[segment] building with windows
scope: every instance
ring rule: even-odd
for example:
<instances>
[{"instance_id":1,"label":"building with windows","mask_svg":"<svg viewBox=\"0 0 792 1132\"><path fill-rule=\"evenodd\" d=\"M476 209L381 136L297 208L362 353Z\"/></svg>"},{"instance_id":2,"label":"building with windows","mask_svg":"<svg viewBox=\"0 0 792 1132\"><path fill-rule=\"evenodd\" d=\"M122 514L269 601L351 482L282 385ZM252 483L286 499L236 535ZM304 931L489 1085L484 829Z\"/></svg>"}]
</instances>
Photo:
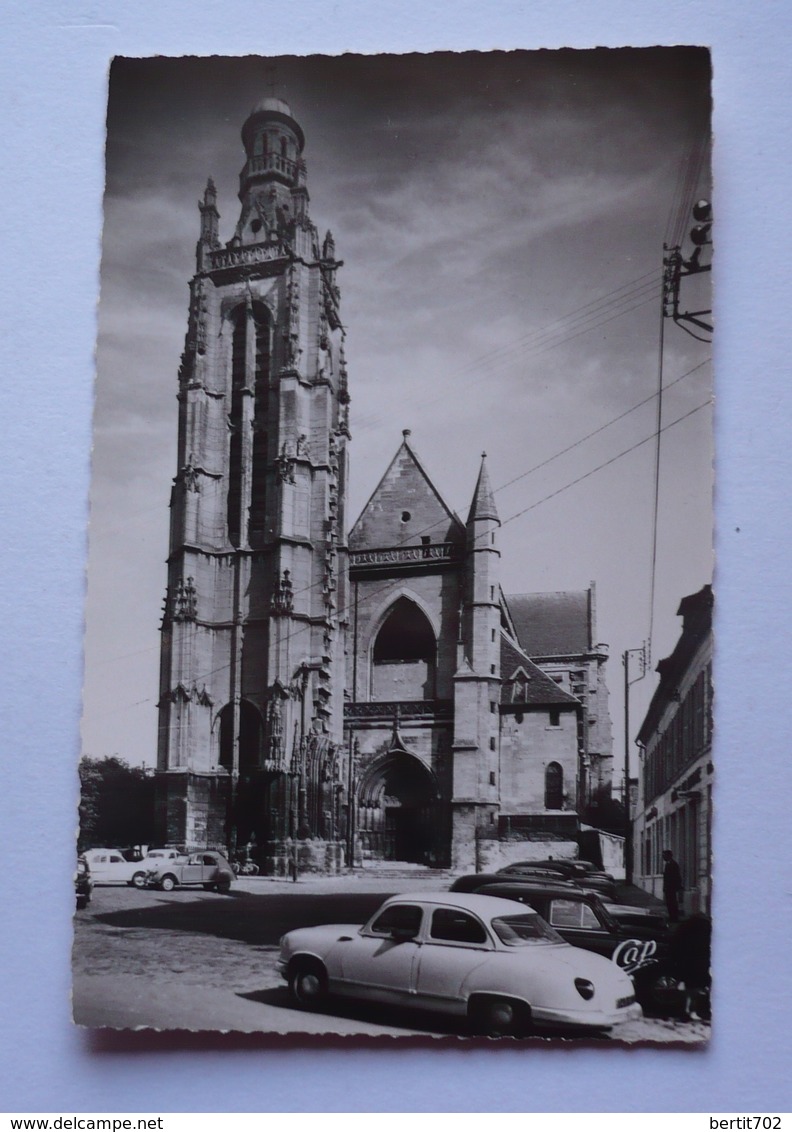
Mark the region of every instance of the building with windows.
<instances>
[{"instance_id":1,"label":"building with windows","mask_svg":"<svg viewBox=\"0 0 792 1132\"><path fill-rule=\"evenodd\" d=\"M671 849L681 868L685 893L685 911L710 913L711 899L712 828L712 620L713 598L711 586L706 585L697 593L683 598L677 614L682 617L682 633L672 654L657 664L660 680L636 739L641 748L636 815L633 825L634 843L634 882L656 895L662 896L663 849Z\"/></svg>"},{"instance_id":2,"label":"building with windows","mask_svg":"<svg viewBox=\"0 0 792 1132\"><path fill-rule=\"evenodd\" d=\"M581 808L609 787L610 729L604 673L606 650L596 643L594 588L580 594L503 596L499 579L499 520L484 457L465 522L445 505L405 430L397 452L347 538L349 394L334 238L321 237L310 218L303 133L285 102L270 98L256 106L241 130L246 159L240 175L241 213L231 240L221 244L216 192L210 180L204 194L186 341L180 369L178 470L172 490L168 586L162 626L157 814L162 838L192 846L252 844L266 870L281 872L296 851L305 866L331 870L357 861L390 859L469 869L504 855L531 856L525 842L541 842L534 854L574 852Z\"/></svg>"},{"instance_id":3,"label":"building with windows","mask_svg":"<svg viewBox=\"0 0 792 1132\"><path fill-rule=\"evenodd\" d=\"M606 674L608 647L596 639L596 586L592 581L588 590L509 595L506 604L506 614L512 634L522 649L559 687L568 692L580 702L578 745L580 757L579 809L595 825L599 814L611 801L613 742Z\"/></svg>"}]
</instances>

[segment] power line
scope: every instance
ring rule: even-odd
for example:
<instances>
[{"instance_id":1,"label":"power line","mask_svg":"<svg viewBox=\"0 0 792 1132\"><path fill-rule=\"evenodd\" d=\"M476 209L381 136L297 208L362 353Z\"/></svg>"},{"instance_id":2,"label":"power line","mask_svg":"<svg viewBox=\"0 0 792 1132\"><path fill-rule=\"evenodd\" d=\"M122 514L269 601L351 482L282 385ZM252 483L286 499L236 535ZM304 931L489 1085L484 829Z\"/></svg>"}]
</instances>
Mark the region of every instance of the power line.
<instances>
[{"instance_id":1,"label":"power line","mask_svg":"<svg viewBox=\"0 0 792 1132\"><path fill-rule=\"evenodd\" d=\"M563 332L565 323L590 317L600 307L620 302L629 298L632 291L639 291L648 286L656 284L657 276L656 270L644 274L562 315L548 323L529 332L511 344L490 352L472 360L458 372L465 372L470 369L477 368L482 361L510 353L530 343L534 339L547 334L552 335Z\"/></svg>"},{"instance_id":2,"label":"power line","mask_svg":"<svg viewBox=\"0 0 792 1132\"><path fill-rule=\"evenodd\" d=\"M563 493L635 451L656 437L658 433L654 432L612 457L510 516L501 522L501 528L505 526ZM665 426L660 431L665 432L686 420L712 403L710 398ZM226 663L212 670L196 675L195 682L204 681L232 667L231 663ZM365 602L373 600L390 589L392 584L390 579L386 584L364 596L361 601ZM102 718L104 714L109 715L152 701L154 697L149 697L122 708L116 708L95 718ZM318 584L296 591L295 595L307 592L314 588L319 588ZM285 641L291 639L299 633L295 632L286 635ZM298 632L305 632L304 627Z\"/></svg>"},{"instance_id":3,"label":"power line","mask_svg":"<svg viewBox=\"0 0 792 1132\"><path fill-rule=\"evenodd\" d=\"M492 490L497 494L502 491L579 447L588 440L601 433L658 397L657 392L648 396L616 416L611 418L600 426L561 449ZM710 362L712 358L707 358L664 386L665 391L672 388ZM158 645L148 648L107 658L105 663L110 663L159 649ZM428 527L407 536L395 545L395 549L408 545L413 540L433 528ZM319 582L301 590L295 591L294 597L318 587ZM454 514L462 508L453 508Z\"/></svg>"},{"instance_id":4,"label":"power line","mask_svg":"<svg viewBox=\"0 0 792 1132\"><path fill-rule=\"evenodd\" d=\"M569 445L543 460L505 483L494 489L495 492L501 491L578 447L586 441L592 438L658 397L658 393L653 393L623 412ZM669 383L664 387L666 390L671 388L712 360L707 358Z\"/></svg>"},{"instance_id":5,"label":"power line","mask_svg":"<svg viewBox=\"0 0 792 1132\"><path fill-rule=\"evenodd\" d=\"M651 300L660 291L656 272L648 272L532 331L508 345L482 355L452 372L448 378L460 377L470 372L471 376L465 384L495 371L512 355L523 351L527 345L530 353L541 354L558 347L625 314L630 313ZM129 519L147 514L162 507L159 502L126 514L124 521L97 528L101 535L123 528ZM390 414L380 412L364 418L355 425L355 433L365 432L389 418ZM420 398L415 403L416 407L433 404L446 398L448 394L444 391L431 397ZM624 303L631 303L634 298L641 300L618 310Z\"/></svg>"},{"instance_id":6,"label":"power line","mask_svg":"<svg viewBox=\"0 0 792 1132\"><path fill-rule=\"evenodd\" d=\"M597 472L611 465L623 457L631 453L656 437L656 431L652 434L607 460L558 489L511 516L502 522L501 527L525 514L575 486ZM711 403L711 399L709 399L663 427L661 431L664 432L685 420L705 408Z\"/></svg>"},{"instance_id":7,"label":"power line","mask_svg":"<svg viewBox=\"0 0 792 1132\"><path fill-rule=\"evenodd\" d=\"M638 300L611 313L607 307L572 321L569 327L562 332L552 332L545 336L543 330L533 344L523 344L521 340L509 347L507 352L538 356L567 343L655 300L661 293L660 283L654 282L637 289L610 306L617 306L634 299ZM487 361L490 355L484 355L475 369L463 384L467 385L489 375L510 360L504 353L497 362ZM392 410L369 415L355 425L355 433L360 433L377 426L392 416ZM420 398L415 401L416 406L435 404L447 397L449 393L446 389L432 396ZM464 368L451 376L460 376L466 372Z\"/></svg>"}]
</instances>

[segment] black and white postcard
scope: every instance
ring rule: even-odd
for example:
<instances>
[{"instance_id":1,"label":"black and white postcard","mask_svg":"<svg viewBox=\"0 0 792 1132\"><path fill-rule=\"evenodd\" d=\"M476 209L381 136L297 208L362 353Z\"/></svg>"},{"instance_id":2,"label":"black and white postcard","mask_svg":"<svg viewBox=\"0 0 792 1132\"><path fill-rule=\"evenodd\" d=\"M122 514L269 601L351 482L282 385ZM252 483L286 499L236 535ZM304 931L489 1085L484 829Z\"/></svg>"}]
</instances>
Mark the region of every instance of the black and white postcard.
<instances>
[{"instance_id":1,"label":"black and white postcard","mask_svg":"<svg viewBox=\"0 0 792 1132\"><path fill-rule=\"evenodd\" d=\"M710 55L702 47L368 55L115 58L110 71L87 600L81 815L73 959L73 1017L81 1027L358 1036L588 1040L696 1048L709 1041L713 779L712 714L712 192L710 166Z\"/></svg>"}]
</instances>

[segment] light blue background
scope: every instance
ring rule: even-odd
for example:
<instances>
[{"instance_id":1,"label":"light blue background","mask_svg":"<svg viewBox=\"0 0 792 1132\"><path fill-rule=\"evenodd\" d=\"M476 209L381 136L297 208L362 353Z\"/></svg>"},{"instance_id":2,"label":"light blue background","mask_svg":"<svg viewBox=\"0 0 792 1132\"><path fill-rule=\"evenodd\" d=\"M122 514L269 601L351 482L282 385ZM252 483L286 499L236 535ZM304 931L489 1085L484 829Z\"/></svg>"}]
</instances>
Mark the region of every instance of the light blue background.
<instances>
[{"instance_id":1,"label":"light blue background","mask_svg":"<svg viewBox=\"0 0 792 1132\"><path fill-rule=\"evenodd\" d=\"M16 0L4 6L2 55L3 181L0 187L2 352L2 551L0 555L3 649L2 694L2 1021L0 1025L0 1111L144 1111L786 1111L790 1110L790 863L790 604L788 596L790 433L790 109L792 105L792 11L787 4L613 0L500 3L240 2L40 2L30 6ZM717 232L717 625L716 1028L707 1052L615 1050L312 1048L236 1040L150 1045L98 1043L70 1024L71 845L76 819L82 616L107 64L112 55L333 53L480 48L658 44L710 44L714 60Z\"/></svg>"}]
</instances>

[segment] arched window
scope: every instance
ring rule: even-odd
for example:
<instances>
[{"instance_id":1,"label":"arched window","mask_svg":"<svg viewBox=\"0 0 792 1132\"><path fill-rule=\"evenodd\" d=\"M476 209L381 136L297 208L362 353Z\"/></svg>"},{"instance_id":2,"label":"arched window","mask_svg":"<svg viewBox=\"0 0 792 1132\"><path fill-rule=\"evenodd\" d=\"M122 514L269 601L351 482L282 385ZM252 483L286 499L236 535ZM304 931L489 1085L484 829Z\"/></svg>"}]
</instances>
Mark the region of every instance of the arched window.
<instances>
[{"instance_id":1,"label":"arched window","mask_svg":"<svg viewBox=\"0 0 792 1132\"><path fill-rule=\"evenodd\" d=\"M252 449L249 453L251 493L248 514L248 538L252 545L261 545L265 531L266 507L266 477L268 442L267 426L271 348L271 321L268 309L263 304L254 303L251 318L246 307L240 308L236 315L232 337L231 394L228 484L227 499L227 525L229 542L238 548L242 541L247 501L243 499L243 463L245 459L244 392L252 387L254 395L254 408ZM254 369L252 374L248 374L249 334L254 336L253 347Z\"/></svg>"},{"instance_id":2,"label":"arched window","mask_svg":"<svg viewBox=\"0 0 792 1132\"><path fill-rule=\"evenodd\" d=\"M242 392L245 385L246 355L247 311L243 308L237 313L232 338L232 383L231 406L229 417L230 434L229 447L229 463L227 501L227 525L229 542L234 546L239 547L241 538L242 504L242 409L243 403Z\"/></svg>"},{"instance_id":3,"label":"arched window","mask_svg":"<svg viewBox=\"0 0 792 1132\"><path fill-rule=\"evenodd\" d=\"M242 700L240 704L239 721L239 762L238 767L239 771L252 770L260 765L263 736L263 726L261 714L256 706L248 700ZM233 726L233 705L229 702L220 713L219 752L219 764L230 771L233 767L234 741Z\"/></svg>"},{"instance_id":4,"label":"arched window","mask_svg":"<svg viewBox=\"0 0 792 1132\"><path fill-rule=\"evenodd\" d=\"M374 644L372 660L372 699L382 701L434 699L436 642L433 630L426 616L413 601L403 597L395 602L380 629Z\"/></svg>"},{"instance_id":5,"label":"arched window","mask_svg":"<svg viewBox=\"0 0 792 1132\"><path fill-rule=\"evenodd\" d=\"M559 810L563 808L563 770L560 764L556 762L550 762L546 768L545 777L545 809L555 809Z\"/></svg>"},{"instance_id":6,"label":"arched window","mask_svg":"<svg viewBox=\"0 0 792 1132\"><path fill-rule=\"evenodd\" d=\"M253 309L253 331L255 335L254 382L254 395L255 399L251 475L251 493L248 534L250 545L254 547L262 545L266 533L268 418L268 408L271 350L271 321L268 309L257 302Z\"/></svg>"}]
</instances>

